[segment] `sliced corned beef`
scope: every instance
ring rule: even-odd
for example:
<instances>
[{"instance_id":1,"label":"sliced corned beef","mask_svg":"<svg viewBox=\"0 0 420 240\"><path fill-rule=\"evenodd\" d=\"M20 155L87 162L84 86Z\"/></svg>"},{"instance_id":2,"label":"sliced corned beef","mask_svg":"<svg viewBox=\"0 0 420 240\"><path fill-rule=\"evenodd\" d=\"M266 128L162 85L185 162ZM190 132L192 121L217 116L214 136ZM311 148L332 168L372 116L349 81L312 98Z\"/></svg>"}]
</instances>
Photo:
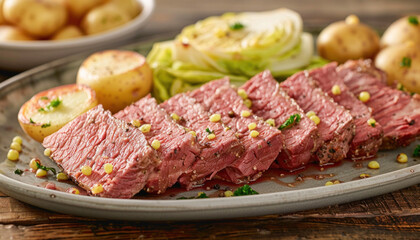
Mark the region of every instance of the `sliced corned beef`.
<instances>
[{"instance_id":1,"label":"sliced corned beef","mask_svg":"<svg viewBox=\"0 0 420 240\"><path fill-rule=\"evenodd\" d=\"M356 128L355 135L350 145L348 156L355 160L375 156L382 143L382 138L383 134L381 125L379 123L374 127L368 124L368 120L372 117L371 110L352 93L344 83L344 80L336 72L337 63L331 63L321 68L315 69L309 72L308 75L312 80L316 81L320 88L331 97L333 98L335 102L349 110L353 117ZM333 86L338 86L340 90L341 94L333 94L332 91Z\"/></svg>"},{"instance_id":2,"label":"sliced corned beef","mask_svg":"<svg viewBox=\"0 0 420 240\"><path fill-rule=\"evenodd\" d=\"M176 113L180 118L177 123L189 129L187 131L194 131L201 148L201 152L199 158L193 165L190 172L181 176L179 182L188 189L196 185L200 184L207 179L213 178L216 173L232 163L241 156L244 150L243 146L235 135L233 131L226 131L221 121L217 122L211 122L209 113L204 110L203 106L197 103L196 100L183 94L179 94L159 105L170 114ZM214 139L207 137L212 133L216 135Z\"/></svg>"},{"instance_id":3,"label":"sliced corned beef","mask_svg":"<svg viewBox=\"0 0 420 240\"><path fill-rule=\"evenodd\" d=\"M330 162L336 162L345 158L349 149L349 145L354 135L355 130L352 115L343 107L337 104L326 94L319 88L317 87L316 83L307 77L305 72L300 72L290 77L285 81L280 84L283 90L287 92L289 96L293 98L305 112L314 111L319 118L321 122L317 125L320 136L324 140L324 144L316 151L316 156L321 165Z\"/></svg>"},{"instance_id":4,"label":"sliced corned beef","mask_svg":"<svg viewBox=\"0 0 420 240\"><path fill-rule=\"evenodd\" d=\"M123 121L112 117L109 111L104 111L102 106L98 106L73 120L55 133L45 138L43 142L43 147L51 149L51 158L76 182L92 194L103 197L120 198L130 198L140 191L145 185L149 176L154 170L157 165L159 160L155 152L148 144L144 135L137 129L127 124ZM83 166L90 166L93 172L89 175L82 174L81 170ZM103 166L107 163L112 164L113 168L111 173L106 173ZM94 188L93 187L102 185L104 191L100 192L100 188ZM91 189L96 189L97 193Z\"/></svg>"},{"instance_id":5,"label":"sliced corned beef","mask_svg":"<svg viewBox=\"0 0 420 240\"><path fill-rule=\"evenodd\" d=\"M285 145L284 149L277 158L277 162L281 168L291 170L299 168L307 164L311 159L312 155L323 142L319 137L317 128L314 122L308 118L298 104L283 91L278 83L273 77L269 71L265 71L248 80L241 88L247 93L248 99L252 101L251 109L255 115L259 116L265 120L270 119L274 119L276 128L282 125L291 115L298 114L301 116L301 120L292 126L281 131L284 136Z\"/></svg>"},{"instance_id":6,"label":"sliced corned beef","mask_svg":"<svg viewBox=\"0 0 420 240\"><path fill-rule=\"evenodd\" d=\"M345 83L352 92L356 95L363 91L369 92L371 98L365 104L372 109L374 119L382 125L384 136L381 149L393 149L399 146L406 146L413 142L420 133L420 96L416 94L412 97L405 92L389 87L385 84L386 80L383 73L372 65L371 61L367 60L360 60L356 61L349 61L337 68L338 75L343 78Z\"/></svg>"},{"instance_id":7,"label":"sliced corned beef","mask_svg":"<svg viewBox=\"0 0 420 240\"><path fill-rule=\"evenodd\" d=\"M283 148L284 141L281 132L265 123L260 119L253 115L251 110L245 106L242 99L230 85L229 80L227 78L213 81L202 86L189 94L205 107L206 110L214 114L220 114L222 118L222 122L232 129L227 132L235 132L241 141L245 148L245 152L242 157L231 164L217 175L226 180L236 183L246 182L259 178L263 172L269 168ZM251 131L248 127L251 123L256 124L255 130L260 134L256 137L250 135ZM252 114L246 117L240 115L246 111Z\"/></svg>"},{"instance_id":8,"label":"sliced corned beef","mask_svg":"<svg viewBox=\"0 0 420 240\"><path fill-rule=\"evenodd\" d=\"M145 189L149 192L163 193L169 187L175 184L180 176L189 171L200 151L195 141L195 137L185 131L183 127L174 122L170 116L157 103L155 99L148 95L135 103L127 107L114 115L114 117L124 120L129 123L133 120L137 120L142 124L151 124L150 132L143 132L150 146L154 140L160 141L160 147L157 151L159 157L161 161L157 168L151 174L148 179Z\"/></svg>"}]
</instances>

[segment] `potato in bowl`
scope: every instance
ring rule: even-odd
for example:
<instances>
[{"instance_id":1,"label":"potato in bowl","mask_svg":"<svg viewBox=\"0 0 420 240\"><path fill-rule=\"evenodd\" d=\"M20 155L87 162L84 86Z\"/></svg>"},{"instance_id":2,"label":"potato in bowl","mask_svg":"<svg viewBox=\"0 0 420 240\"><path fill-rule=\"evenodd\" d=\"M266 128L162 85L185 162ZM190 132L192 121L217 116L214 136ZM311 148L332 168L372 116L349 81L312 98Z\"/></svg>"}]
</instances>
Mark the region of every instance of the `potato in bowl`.
<instances>
[{"instance_id":1,"label":"potato in bowl","mask_svg":"<svg viewBox=\"0 0 420 240\"><path fill-rule=\"evenodd\" d=\"M95 92L90 88L83 85L71 84L53 88L39 93L34 96L21 107L18 116L19 123L23 130L31 137L37 141L42 142L45 137L55 132L72 120L90 109L98 105Z\"/></svg>"}]
</instances>

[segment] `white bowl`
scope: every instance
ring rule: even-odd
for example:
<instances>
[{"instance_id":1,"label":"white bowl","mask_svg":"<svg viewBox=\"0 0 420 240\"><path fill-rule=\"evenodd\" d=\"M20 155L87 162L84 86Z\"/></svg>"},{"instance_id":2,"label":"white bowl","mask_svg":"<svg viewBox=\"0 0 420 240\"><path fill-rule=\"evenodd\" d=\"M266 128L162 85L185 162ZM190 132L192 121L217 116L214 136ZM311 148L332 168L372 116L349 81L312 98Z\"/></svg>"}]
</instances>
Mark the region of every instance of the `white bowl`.
<instances>
[{"instance_id":1,"label":"white bowl","mask_svg":"<svg viewBox=\"0 0 420 240\"><path fill-rule=\"evenodd\" d=\"M102 49L113 47L126 43L138 35L139 31L138 31L146 22L153 12L155 5L155 0L137 0L143 7L141 14L127 24L101 34L66 40L60 41L30 41L0 42L0 69L18 71L25 70L50 61L66 56L85 51L90 52L96 51Z\"/></svg>"}]
</instances>

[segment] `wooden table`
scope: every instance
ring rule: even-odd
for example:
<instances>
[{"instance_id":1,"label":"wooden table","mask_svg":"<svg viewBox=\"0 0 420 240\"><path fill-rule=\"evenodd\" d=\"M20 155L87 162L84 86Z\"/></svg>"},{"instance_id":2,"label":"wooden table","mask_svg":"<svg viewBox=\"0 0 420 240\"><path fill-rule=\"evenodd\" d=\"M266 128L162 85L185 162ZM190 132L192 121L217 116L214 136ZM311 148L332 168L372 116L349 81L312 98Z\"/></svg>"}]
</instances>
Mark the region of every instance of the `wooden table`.
<instances>
[{"instance_id":1,"label":"wooden table","mask_svg":"<svg viewBox=\"0 0 420 240\"><path fill-rule=\"evenodd\" d=\"M20 202L12 198L0 193L0 239L70 239L96 237L102 239L125 238L136 239L167 239L171 238L188 239L275 239L279 238L292 239L311 239L315 238L334 239L420 239L420 184L399 191L360 201L319 209L284 215L273 215L250 218L202 222L135 222L109 221L77 217L46 211ZM199 0L157 0L157 7L151 22L140 34L139 39L162 33L178 31L184 26L204 17L230 11L263 10L286 7L296 10L301 14L307 31L316 32L333 21L340 20L353 13L357 14L361 20L382 32L390 23L399 17L407 14L420 13L420 5L417 0L392 1L388 0L373 0L369 1L355 0L334 1L330 0L288 0L284 1L268 0L259 1L247 0L213 0L209 1ZM12 72L0 71L0 81L17 74Z\"/></svg>"}]
</instances>

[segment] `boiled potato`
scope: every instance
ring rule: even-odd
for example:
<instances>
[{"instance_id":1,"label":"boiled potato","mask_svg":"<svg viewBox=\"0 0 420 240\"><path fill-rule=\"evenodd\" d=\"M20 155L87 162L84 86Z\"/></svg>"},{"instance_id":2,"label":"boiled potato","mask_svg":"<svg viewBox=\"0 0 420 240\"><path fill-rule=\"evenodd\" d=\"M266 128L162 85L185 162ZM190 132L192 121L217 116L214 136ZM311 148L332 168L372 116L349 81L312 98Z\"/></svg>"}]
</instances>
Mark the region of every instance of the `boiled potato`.
<instances>
[{"instance_id":1,"label":"boiled potato","mask_svg":"<svg viewBox=\"0 0 420 240\"><path fill-rule=\"evenodd\" d=\"M83 36L83 34L81 30L76 26L75 26L71 25L73 26L68 26L62 29L55 34L51 39L52 40L65 40L69 39L76 38Z\"/></svg>"},{"instance_id":2,"label":"boiled potato","mask_svg":"<svg viewBox=\"0 0 420 240\"><path fill-rule=\"evenodd\" d=\"M116 7L112 4L106 4L95 8L88 12L82 21L81 26L85 33L89 35L97 34L103 32L107 31L122 25L130 21L130 17L128 13Z\"/></svg>"},{"instance_id":3,"label":"boiled potato","mask_svg":"<svg viewBox=\"0 0 420 240\"><path fill-rule=\"evenodd\" d=\"M128 105L146 95L151 91L152 83L152 72L144 57L136 52L113 50L108 50L93 54L84 61L79 69L77 77L77 83L87 85L95 90L99 103L103 105L105 109L109 109L114 113L122 109Z\"/></svg>"},{"instance_id":4,"label":"boiled potato","mask_svg":"<svg viewBox=\"0 0 420 240\"><path fill-rule=\"evenodd\" d=\"M0 26L0 41L24 41L37 40L32 37L28 35L24 32L17 28L12 26L4 25L5 26Z\"/></svg>"},{"instance_id":5,"label":"boiled potato","mask_svg":"<svg viewBox=\"0 0 420 240\"><path fill-rule=\"evenodd\" d=\"M345 21L335 22L325 28L320 34L317 41L317 45L319 54L326 59L343 63L349 59L372 58L376 55L379 50L379 36L375 31L366 25L362 24L356 16L350 15Z\"/></svg>"},{"instance_id":6,"label":"boiled potato","mask_svg":"<svg viewBox=\"0 0 420 240\"><path fill-rule=\"evenodd\" d=\"M381 39L381 47L385 47L400 44L409 41L411 41L420 46L420 15L412 15L414 16L409 16L401 18L390 25L384 33Z\"/></svg>"},{"instance_id":7,"label":"boiled potato","mask_svg":"<svg viewBox=\"0 0 420 240\"><path fill-rule=\"evenodd\" d=\"M64 5L58 1L52 0L4 0L3 9L4 18L9 22L19 27L31 35L39 37L46 37L50 36L64 26L67 20L67 11Z\"/></svg>"},{"instance_id":8,"label":"boiled potato","mask_svg":"<svg viewBox=\"0 0 420 240\"><path fill-rule=\"evenodd\" d=\"M0 0L0 25L4 24L6 23L3 15L3 4L4 0Z\"/></svg>"},{"instance_id":9,"label":"boiled potato","mask_svg":"<svg viewBox=\"0 0 420 240\"><path fill-rule=\"evenodd\" d=\"M39 93L34 96L21 107L18 116L18 120L22 128L29 136L41 143L45 137L53 133L78 116L92 108L98 105L95 93L91 88L81 85L71 84L50 89Z\"/></svg>"},{"instance_id":10,"label":"boiled potato","mask_svg":"<svg viewBox=\"0 0 420 240\"><path fill-rule=\"evenodd\" d=\"M106 0L63 0L69 10L71 18L75 19L75 21L79 21L89 10L106 2Z\"/></svg>"},{"instance_id":11,"label":"boiled potato","mask_svg":"<svg viewBox=\"0 0 420 240\"><path fill-rule=\"evenodd\" d=\"M375 66L381 69L387 73L389 85L395 85L395 83L399 83L408 91L413 92L420 93L420 45L411 42L403 44L390 46L382 50L377 56L375 60Z\"/></svg>"},{"instance_id":12,"label":"boiled potato","mask_svg":"<svg viewBox=\"0 0 420 240\"><path fill-rule=\"evenodd\" d=\"M128 14L131 20L132 19L138 15L141 11L142 9L137 0L111 0L111 3L115 5L115 7L120 9L128 13Z\"/></svg>"}]
</instances>

